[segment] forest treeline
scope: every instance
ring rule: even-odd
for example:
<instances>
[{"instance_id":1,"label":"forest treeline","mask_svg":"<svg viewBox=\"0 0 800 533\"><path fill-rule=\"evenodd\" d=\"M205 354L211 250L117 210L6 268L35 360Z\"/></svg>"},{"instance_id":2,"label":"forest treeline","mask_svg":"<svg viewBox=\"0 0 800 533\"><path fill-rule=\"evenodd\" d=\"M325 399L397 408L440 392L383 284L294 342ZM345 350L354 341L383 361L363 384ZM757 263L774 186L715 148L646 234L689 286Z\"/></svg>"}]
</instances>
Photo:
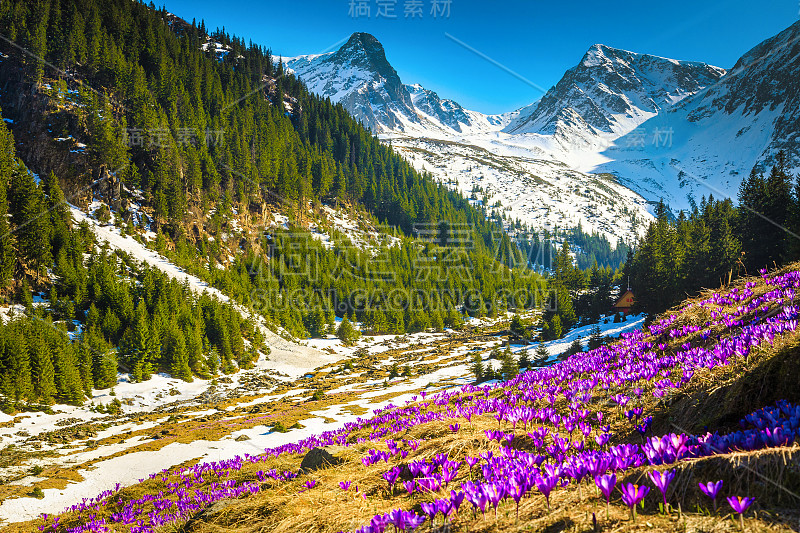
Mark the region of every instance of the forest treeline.
<instances>
[{"instance_id":1,"label":"forest treeline","mask_svg":"<svg viewBox=\"0 0 800 533\"><path fill-rule=\"evenodd\" d=\"M658 205L655 220L624 266L623 273L635 290L638 310L651 314L661 312L703 288L715 288L738 276L800 259L800 177L794 177L787 171L784 154L779 154L778 160L767 175L753 170L740 186L737 206L731 199L719 200L709 196L689 213L681 212L676 218L670 216L663 202Z\"/></svg>"},{"instance_id":2,"label":"forest treeline","mask_svg":"<svg viewBox=\"0 0 800 533\"><path fill-rule=\"evenodd\" d=\"M250 367L263 343L260 333L232 307L206 295L194 295L188 285L179 283L158 270L137 264L126 255L99 245L87 223L75 224L54 173L40 180L15 157L14 141L4 122L0 121L0 283L15 290L10 299L18 303L5 312L0 328L0 406L7 411L21 405L48 405L55 401L80 405L93 389L105 389L116 385L118 369L128 372L132 381L144 381L155 372L167 372L178 379L191 380L195 375L207 378L217 373ZM35 296L30 283L46 288L45 297Z\"/></svg>"},{"instance_id":3,"label":"forest treeline","mask_svg":"<svg viewBox=\"0 0 800 533\"><path fill-rule=\"evenodd\" d=\"M313 95L266 49L220 30L209 32L203 23L188 23L144 3L121 0L18 0L0 5L0 23L13 39L71 75L60 78L38 62L11 48L7 51L21 66L20 79L37 87L47 78L44 90L63 112L76 116L74 121L59 121L68 130L51 132L55 135L72 136L86 144L86 167L116 169L126 187L140 190L154 218L151 228L165 235L167 249L189 250L185 258L194 272L208 266L205 252L214 248L221 254L219 234L205 240L187 231L188 209L192 204L204 213L253 212L271 203L302 221L309 201L358 205L381 223L411 238L421 224L468 228L471 263L479 269L496 261L510 268L526 267L526 260L501 227L463 197L413 169L410 164L352 118L342 106ZM469 287L484 296L483 306L492 310L491 283L477 270ZM59 179L69 183L87 176L72 176L69 169ZM222 278L214 285L223 288L235 284ZM78 85L70 83L73 75L85 82ZM217 277L230 278L226 273L213 273ZM338 293L339 301L351 295Z\"/></svg>"}]
</instances>

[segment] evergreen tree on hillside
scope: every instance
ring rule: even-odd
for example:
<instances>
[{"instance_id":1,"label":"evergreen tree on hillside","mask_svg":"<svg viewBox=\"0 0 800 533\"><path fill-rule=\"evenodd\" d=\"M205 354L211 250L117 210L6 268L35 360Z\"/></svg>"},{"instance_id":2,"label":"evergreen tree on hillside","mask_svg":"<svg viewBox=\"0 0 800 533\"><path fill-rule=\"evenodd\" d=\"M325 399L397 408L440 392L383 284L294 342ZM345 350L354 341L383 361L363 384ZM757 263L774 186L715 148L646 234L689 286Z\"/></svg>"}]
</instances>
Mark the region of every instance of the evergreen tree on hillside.
<instances>
[{"instance_id":1,"label":"evergreen tree on hillside","mask_svg":"<svg viewBox=\"0 0 800 533\"><path fill-rule=\"evenodd\" d=\"M349 320L345 317L342 321L337 331L337 336L345 346L352 346L358 338L359 334L357 330L353 327Z\"/></svg>"},{"instance_id":2,"label":"evergreen tree on hillside","mask_svg":"<svg viewBox=\"0 0 800 533\"><path fill-rule=\"evenodd\" d=\"M540 341L535 352L535 360L538 362L542 362L547 359L550 355L548 350L546 346L541 342Z\"/></svg>"},{"instance_id":3,"label":"evergreen tree on hillside","mask_svg":"<svg viewBox=\"0 0 800 533\"><path fill-rule=\"evenodd\" d=\"M473 358L471 367L471 371L475 377L477 383L483 380L485 372L484 371L484 367L481 355L476 352Z\"/></svg>"},{"instance_id":4,"label":"evergreen tree on hillside","mask_svg":"<svg viewBox=\"0 0 800 533\"><path fill-rule=\"evenodd\" d=\"M50 242L51 226L46 203L41 190L35 181L31 173L20 164L12 171L9 193L9 209L11 213L11 219L16 228L15 234L19 256L38 277L44 267L52 260Z\"/></svg>"},{"instance_id":5,"label":"evergreen tree on hillside","mask_svg":"<svg viewBox=\"0 0 800 533\"><path fill-rule=\"evenodd\" d=\"M88 330L84 332L79 349L84 351L91 357L92 365L92 371L95 388L102 389L113 387L117 381L117 365L116 354L105 340L100 335L96 326L92 324L88 326Z\"/></svg>"},{"instance_id":6,"label":"evergreen tree on hillside","mask_svg":"<svg viewBox=\"0 0 800 533\"><path fill-rule=\"evenodd\" d=\"M13 322L4 330L2 352L0 356L0 391L5 398L18 402L32 399L34 392L31 376L31 370L29 352L24 333L19 324Z\"/></svg>"},{"instance_id":7,"label":"evergreen tree on hillside","mask_svg":"<svg viewBox=\"0 0 800 533\"><path fill-rule=\"evenodd\" d=\"M603 343L603 339L601 330L598 324L592 327L591 334L588 340L588 350L593 350L600 347Z\"/></svg>"},{"instance_id":8,"label":"evergreen tree on hillside","mask_svg":"<svg viewBox=\"0 0 800 533\"><path fill-rule=\"evenodd\" d=\"M529 370L531 366L529 356L527 350L523 350L518 360L518 367L520 370L524 369Z\"/></svg>"},{"instance_id":9,"label":"evergreen tree on hillside","mask_svg":"<svg viewBox=\"0 0 800 533\"><path fill-rule=\"evenodd\" d=\"M53 402L57 392L55 384L55 369L52 360L49 347L45 338L45 333L40 329L44 326L37 322L34 322L28 326L27 342L27 346L30 356L31 375L33 388L33 395L40 403L49 404Z\"/></svg>"},{"instance_id":10,"label":"evergreen tree on hillside","mask_svg":"<svg viewBox=\"0 0 800 533\"><path fill-rule=\"evenodd\" d=\"M636 304L639 309L647 313L654 313L665 309L670 306L677 296L678 282L677 271L682 259L683 251L682 245L678 241L675 226L670 223L666 207L661 200L656 209L656 221L651 223L643 240L634 258L631 282L636 291Z\"/></svg>"},{"instance_id":11,"label":"evergreen tree on hillside","mask_svg":"<svg viewBox=\"0 0 800 533\"><path fill-rule=\"evenodd\" d=\"M515 377L520 372L516 361L509 347L507 346L503 353L501 361L501 373L503 381L507 381Z\"/></svg>"},{"instance_id":12,"label":"evergreen tree on hillside","mask_svg":"<svg viewBox=\"0 0 800 533\"><path fill-rule=\"evenodd\" d=\"M78 367L75 350L72 344L68 342L68 338L64 331L59 331L53 327L48 327L48 341L55 370L55 379L58 398L61 402L80 406L84 400L84 387Z\"/></svg>"},{"instance_id":13,"label":"evergreen tree on hillside","mask_svg":"<svg viewBox=\"0 0 800 533\"><path fill-rule=\"evenodd\" d=\"M520 336L524 336L526 332L526 327L523 323L519 315L515 314L512 318L510 325L510 330L512 334Z\"/></svg>"},{"instance_id":14,"label":"evergreen tree on hillside","mask_svg":"<svg viewBox=\"0 0 800 533\"><path fill-rule=\"evenodd\" d=\"M122 341L122 351L126 359L126 363L130 370L132 381L139 382L149 379L152 372L152 365L150 359L153 353L153 337L150 326L149 315L143 301L140 301L136 308L134 320L126 332Z\"/></svg>"},{"instance_id":15,"label":"evergreen tree on hillside","mask_svg":"<svg viewBox=\"0 0 800 533\"><path fill-rule=\"evenodd\" d=\"M166 356L170 366L170 374L176 378L191 382L193 380L188 358L184 336L175 323L170 325L168 332L166 350Z\"/></svg>"},{"instance_id":16,"label":"evergreen tree on hillside","mask_svg":"<svg viewBox=\"0 0 800 533\"><path fill-rule=\"evenodd\" d=\"M8 218L9 210L7 193L12 174L16 167L14 144L13 138L0 114L0 288L6 287L12 278L14 266L16 260L14 235L11 231Z\"/></svg>"},{"instance_id":17,"label":"evergreen tree on hillside","mask_svg":"<svg viewBox=\"0 0 800 533\"><path fill-rule=\"evenodd\" d=\"M738 230L742 243L742 248L745 252L745 265L752 270L768 267L774 262L780 262L788 258L790 234L780 228L795 225L790 222L797 200L792 194L792 181L785 168L785 157L782 152L778 158L778 163L773 167L766 178L754 168L748 177L741 183L738 196L740 207L738 211Z\"/></svg>"}]
</instances>

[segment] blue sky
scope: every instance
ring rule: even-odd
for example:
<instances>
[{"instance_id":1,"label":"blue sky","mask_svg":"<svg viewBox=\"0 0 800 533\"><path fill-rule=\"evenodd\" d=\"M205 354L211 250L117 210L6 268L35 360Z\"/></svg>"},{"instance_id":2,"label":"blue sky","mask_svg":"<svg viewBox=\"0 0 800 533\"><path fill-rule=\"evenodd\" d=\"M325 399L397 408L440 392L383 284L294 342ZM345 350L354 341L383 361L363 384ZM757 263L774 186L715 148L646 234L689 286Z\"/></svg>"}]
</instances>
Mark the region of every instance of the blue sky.
<instances>
[{"instance_id":1,"label":"blue sky","mask_svg":"<svg viewBox=\"0 0 800 533\"><path fill-rule=\"evenodd\" d=\"M372 33L383 43L387 57L405 83L418 83L471 109L489 113L507 112L537 100L542 93L530 84L547 89L558 81L566 69L578 63L591 44L596 43L678 59L702 61L729 69L745 51L797 21L800 0L734 0L688 1L684 0L624 2L607 5L597 1L565 0L555 2L540 0L449 0L449 16L431 16L432 4L437 1L440 10L446 9L448 0L258 0L166 0L166 9L190 21L204 19L208 28L225 27L226 31L272 48L274 53L286 56L322 52L345 40L354 30ZM449 38L446 33L520 76L516 77ZM351 2L369 6L369 16L351 16ZM421 7L421 16L405 18L406 11L419 13ZM382 4L384 13L396 18L377 17Z\"/></svg>"}]
</instances>

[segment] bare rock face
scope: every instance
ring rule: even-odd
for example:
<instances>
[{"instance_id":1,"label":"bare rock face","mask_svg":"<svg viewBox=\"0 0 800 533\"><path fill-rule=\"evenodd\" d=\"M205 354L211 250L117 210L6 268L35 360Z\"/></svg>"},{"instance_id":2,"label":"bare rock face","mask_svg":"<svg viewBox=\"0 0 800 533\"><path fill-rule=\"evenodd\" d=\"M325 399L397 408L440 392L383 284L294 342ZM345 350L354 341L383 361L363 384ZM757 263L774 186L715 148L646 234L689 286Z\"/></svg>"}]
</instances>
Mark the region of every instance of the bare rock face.
<instances>
[{"instance_id":1,"label":"bare rock face","mask_svg":"<svg viewBox=\"0 0 800 533\"><path fill-rule=\"evenodd\" d=\"M330 466L334 466L344 462L343 456L348 449L338 446L327 446L325 447L319 447L311 449L303 458L300 468L301 472L309 472Z\"/></svg>"}]
</instances>

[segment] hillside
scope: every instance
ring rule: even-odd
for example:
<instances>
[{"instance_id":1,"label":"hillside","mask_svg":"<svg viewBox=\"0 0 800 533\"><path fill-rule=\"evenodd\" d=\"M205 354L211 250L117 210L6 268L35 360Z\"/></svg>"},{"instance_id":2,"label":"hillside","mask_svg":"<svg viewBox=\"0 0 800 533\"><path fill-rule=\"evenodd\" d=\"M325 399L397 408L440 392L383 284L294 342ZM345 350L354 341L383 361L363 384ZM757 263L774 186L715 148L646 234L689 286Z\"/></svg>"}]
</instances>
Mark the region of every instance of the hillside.
<instances>
[{"instance_id":1,"label":"hillside","mask_svg":"<svg viewBox=\"0 0 800 533\"><path fill-rule=\"evenodd\" d=\"M455 325L470 317L494 316L510 308L532 308L544 284L500 225L488 219L484 210L415 170L337 105L313 95L265 49L219 30L213 32L136 1L61 0L52 2L13 2L0 6L0 28L20 41L0 44L5 57L0 63L3 165L0 171L0 210L11 222L1 244L0 292L11 305L22 305L32 288L43 319L64 320L79 332L68 340L80 342L93 317L92 304L99 308L96 333L104 348L130 356L121 369L134 372L134 382L161 371L173 374L171 350L182 345L178 334L171 345L170 320L162 319L178 303L158 300L131 281L131 302L85 293L93 287L83 254L109 240L116 262L135 260L189 283L185 296L205 290L228 303L267 341L263 351L249 345L240 328L207 324L182 342L193 343L188 372L181 363L183 379L231 373L255 363L274 347L288 357L301 354L303 369L330 361L322 354L292 346L293 340L335 332L344 317L375 334L404 334ZM8 411L26 408L49 397L9 379L1 402ZM26 363L10 348L2 363L3 374ZM147 301L147 331L136 329L133 310ZM92 396L88 361L82 371L86 399ZM60 216L34 216L44 204ZM199 320L181 317L181 332ZM148 371L140 373L126 366L137 361ZM75 393L73 404L85 400Z\"/></svg>"},{"instance_id":2,"label":"hillside","mask_svg":"<svg viewBox=\"0 0 800 533\"><path fill-rule=\"evenodd\" d=\"M368 418L254 455L243 455L212 463L192 463L154 474L143 483L108 491L59 515L11 527L9 532L39 528L44 531L151 530L176 526L185 531L250 531L266 526L275 531L381 531L393 525L406 531L446 522L456 530L579 529L610 530L737 530L740 520L725 498L754 498L741 520L749 530L792 531L800 517L794 500L800 478L799 446L800 410L797 387L797 289L800 285L799 264L759 276L684 303L660 317L644 329L624 334L620 342L573 356L550 367L528 371L507 382L462 386L427 395L424 391L401 406L387 406ZM647 486L641 508L632 517L621 491ZM308 451L322 446L335 468L310 462ZM714 505L696 484L723 481ZM651 481L653 472L669 473L664 499ZM592 485L609 489L610 506Z\"/></svg>"}]
</instances>

